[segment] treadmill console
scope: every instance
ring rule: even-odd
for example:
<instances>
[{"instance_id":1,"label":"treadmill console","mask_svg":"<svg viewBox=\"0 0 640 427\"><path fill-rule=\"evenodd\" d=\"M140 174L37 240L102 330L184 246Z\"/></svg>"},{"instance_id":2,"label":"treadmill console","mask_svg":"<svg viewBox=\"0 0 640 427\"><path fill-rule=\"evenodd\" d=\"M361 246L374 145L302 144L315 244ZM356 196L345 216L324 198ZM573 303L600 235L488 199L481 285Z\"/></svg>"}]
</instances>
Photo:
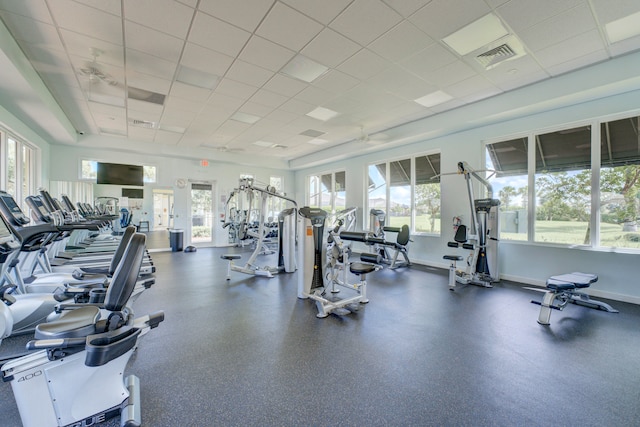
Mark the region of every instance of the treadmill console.
<instances>
[{"instance_id":1,"label":"treadmill console","mask_svg":"<svg viewBox=\"0 0 640 427\"><path fill-rule=\"evenodd\" d=\"M24 226L30 222L29 218L25 215L17 204L14 199L10 194L0 190L0 203L2 203L6 209L3 209L11 218L17 226Z\"/></svg>"},{"instance_id":2,"label":"treadmill console","mask_svg":"<svg viewBox=\"0 0 640 427\"><path fill-rule=\"evenodd\" d=\"M5 262L8 255L12 252L20 248L20 243L11 232L8 227L3 218L0 216L0 262L3 263Z\"/></svg>"}]
</instances>

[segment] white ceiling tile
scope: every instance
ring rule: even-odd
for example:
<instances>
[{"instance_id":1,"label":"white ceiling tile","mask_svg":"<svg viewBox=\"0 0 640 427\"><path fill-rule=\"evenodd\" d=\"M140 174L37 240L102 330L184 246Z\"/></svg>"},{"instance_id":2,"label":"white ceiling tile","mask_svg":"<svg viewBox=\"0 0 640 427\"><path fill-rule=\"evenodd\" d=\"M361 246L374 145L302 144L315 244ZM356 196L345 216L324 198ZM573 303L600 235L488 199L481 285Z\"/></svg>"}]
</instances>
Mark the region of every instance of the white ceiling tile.
<instances>
[{"instance_id":1,"label":"white ceiling tile","mask_svg":"<svg viewBox=\"0 0 640 427\"><path fill-rule=\"evenodd\" d=\"M160 129L157 130L155 135L154 142L158 144L169 145L176 145L184 135L181 133L166 131Z\"/></svg>"},{"instance_id":2,"label":"white ceiling tile","mask_svg":"<svg viewBox=\"0 0 640 427\"><path fill-rule=\"evenodd\" d=\"M39 21L25 17L2 12L0 15L8 28L17 40L33 44L48 45L56 49L63 49L58 36L55 26Z\"/></svg>"},{"instance_id":3,"label":"white ceiling tile","mask_svg":"<svg viewBox=\"0 0 640 427\"><path fill-rule=\"evenodd\" d=\"M204 102L197 102L190 100L180 98L169 95L165 100L165 111L169 110L175 112L179 111L183 111L187 112L192 115L201 111L204 106Z\"/></svg>"},{"instance_id":4,"label":"white ceiling tile","mask_svg":"<svg viewBox=\"0 0 640 427\"><path fill-rule=\"evenodd\" d=\"M137 72L134 70L129 70L127 73L127 86L146 90L148 91L160 93L165 95L168 94L171 86L171 80L164 79Z\"/></svg>"},{"instance_id":5,"label":"white ceiling tile","mask_svg":"<svg viewBox=\"0 0 640 427\"><path fill-rule=\"evenodd\" d=\"M123 46L110 43L81 34L62 29L60 32L64 41L67 51L71 55L80 56L89 59L93 59L94 47L100 53L96 58L97 64L108 64L120 67L124 67L124 51Z\"/></svg>"},{"instance_id":6,"label":"white ceiling tile","mask_svg":"<svg viewBox=\"0 0 640 427\"><path fill-rule=\"evenodd\" d=\"M281 0L285 3L312 18L326 25L330 22L346 8L353 0L327 0L319 1L297 0Z\"/></svg>"},{"instance_id":7,"label":"white ceiling tile","mask_svg":"<svg viewBox=\"0 0 640 427\"><path fill-rule=\"evenodd\" d=\"M314 105L298 100L294 99L290 99L290 100L284 103L279 109L281 110L298 114L305 114L313 110L315 107Z\"/></svg>"},{"instance_id":8,"label":"white ceiling tile","mask_svg":"<svg viewBox=\"0 0 640 427\"><path fill-rule=\"evenodd\" d=\"M618 0L614 1L608 0L591 0L589 3L593 5L594 9L598 16L600 24L603 25L621 18L623 18L632 14L640 11L640 3L636 0Z\"/></svg>"},{"instance_id":9,"label":"white ceiling tile","mask_svg":"<svg viewBox=\"0 0 640 427\"><path fill-rule=\"evenodd\" d=\"M359 45L355 43L338 33L328 28L326 28L321 32L300 52L304 55L326 66L332 68L338 65L361 49Z\"/></svg>"},{"instance_id":10,"label":"white ceiling tile","mask_svg":"<svg viewBox=\"0 0 640 427\"><path fill-rule=\"evenodd\" d=\"M441 67L452 63L458 60L457 56L447 49L438 43L435 43L414 55L398 62L399 64L416 75L423 76Z\"/></svg>"},{"instance_id":11,"label":"white ceiling tile","mask_svg":"<svg viewBox=\"0 0 640 427\"><path fill-rule=\"evenodd\" d=\"M132 22L125 22L125 30L127 38L127 48L133 49L147 53L172 62L178 62L183 48L184 42L183 40Z\"/></svg>"},{"instance_id":12,"label":"white ceiling tile","mask_svg":"<svg viewBox=\"0 0 640 427\"><path fill-rule=\"evenodd\" d=\"M248 101L274 108L278 107L288 100L289 98L283 95L277 94L277 93L262 89L259 89Z\"/></svg>"},{"instance_id":13,"label":"white ceiling tile","mask_svg":"<svg viewBox=\"0 0 640 427\"><path fill-rule=\"evenodd\" d=\"M387 5L378 0L373 1L369 0L356 0L341 14L330 24L330 27L363 46L367 45L390 29L401 21L402 17Z\"/></svg>"},{"instance_id":14,"label":"white ceiling tile","mask_svg":"<svg viewBox=\"0 0 640 427\"><path fill-rule=\"evenodd\" d=\"M219 83L215 90L216 93L243 99L249 99L252 95L258 91L258 88L250 85L232 80L228 78L223 78Z\"/></svg>"},{"instance_id":15,"label":"white ceiling tile","mask_svg":"<svg viewBox=\"0 0 640 427\"><path fill-rule=\"evenodd\" d=\"M37 1L26 1L4 0L0 0L0 10L9 12L49 24L54 24L46 4L45 2Z\"/></svg>"},{"instance_id":16,"label":"white ceiling tile","mask_svg":"<svg viewBox=\"0 0 640 427\"><path fill-rule=\"evenodd\" d=\"M468 24L476 20L489 13L490 9L484 1L470 0L433 0L410 17L408 18L411 22L435 40L439 40L447 36Z\"/></svg>"},{"instance_id":17,"label":"white ceiling tile","mask_svg":"<svg viewBox=\"0 0 640 427\"><path fill-rule=\"evenodd\" d=\"M234 0L216 0L214 1L201 1L198 8L202 11L248 31L253 32L261 21L263 17L272 6L275 0L244 0L240 1Z\"/></svg>"},{"instance_id":18,"label":"white ceiling tile","mask_svg":"<svg viewBox=\"0 0 640 427\"><path fill-rule=\"evenodd\" d=\"M268 82L264 84L263 88L282 95L290 97L294 96L308 86L308 84L293 78L280 74L275 74Z\"/></svg>"},{"instance_id":19,"label":"white ceiling tile","mask_svg":"<svg viewBox=\"0 0 640 427\"><path fill-rule=\"evenodd\" d=\"M432 0L383 0L383 1L401 15L406 18L418 10L431 1Z\"/></svg>"},{"instance_id":20,"label":"white ceiling tile","mask_svg":"<svg viewBox=\"0 0 640 427\"><path fill-rule=\"evenodd\" d=\"M179 38L184 39L187 35L187 31L193 18L194 9L183 4L170 0L138 0L134 1L126 1L122 2L124 9L124 19L132 21Z\"/></svg>"},{"instance_id":21,"label":"white ceiling tile","mask_svg":"<svg viewBox=\"0 0 640 427\"><path fill-rule=\"evenodd\" d=\"M220 20L198 11L189 34L188 40L201 46L235 57L241 50L248 40L251 34L246 31Z\"/></svg>"},{"instance_id":22,"label":"white ceiling tile","mask_svg":"<svg viewBox=\"0 0 640 427\"><path fill-rule=\"evenodd\" d=\"M253 86L260 87L268 81L273 76L273 72L246 62L238 60L236 60L227 72L226 77Z\"/></svg>"},{"instance_id":23,"label":"white ceiling tile","mask_svg":"<svg viewBox=\"0 0 640 427\"><path fill-rule=\"evenodd\" d=\"M476 75L470 78L444 88L445 92L453 97L462 99L466 102L471 102L471 97L473 97L473 101L495 95L501 91L488 80L484 76Z\"/></svg>"},{"instance_id":24,"label":"white ceiling tile","mask_svg":"<svg viewBox=\"0 0 640 427\"><path fill-rule=\"evenodd\" d=\"M506 61L491 69L484 72L483 75L495 85L505 89L502 85L507 84L511 86L518 84L518 80L522 79L526 82L530 81L528 76L535 73L539 73L543 72L538 61L531 55L526 55L509 61ZM527 83L523 83L522 85L529 84Z\"/></svg>"},{"instance_id":25,"label":"white ceiling tile","mask_svg":"<svg viewBox=\"0 0 640 427\"><path fill-rule=\"evenodd\" d=\"M331 99L336 97L336 93L327 91L313 86L309 86L295 96L295 100L296 99L318 106L323 104Z\"/></svg>"},{"instance_id":26,"label":"white ceiling tile","mask_svg":"<svg viewBox=\"0 0 640 427\"><path fill-rule=\"evenodd\" d=\"M185 66L209 73L219 76L223 76L227 71L233 62L234 58L192 43L187 43L184 50L180 64Z\"/></svg>"},{"instance_id":27,"label":"white ceiling tile","mask_svg":"<svg viewBox=\"0 0 640 427\"><path fill-rule=\"evenodd\" d=\"M246 100L242 99L217 93L213 93L207 102L207 106L211 107L220 108L226 111L236 111Z\"/></svg>"},{"instance_id":28,"label":"white ceiling tile","mask_svg":"<svg viewBox=\"0 0 640 427\"><path fill-rule=\"evenodd\" d=\"M367 49L362 49L350 58L337 67L337 69L352 76L362 80L372 77L391 65L391 63L383 58Z\"/></svg>"},{"instance_id":29,"label":"white ceiling tile","mask_svg":"<svg viewBox=\"0 0 640 427\"><path fill-rule=\"evenodd\" d=\"M394 66L385 70L379 74L367 80L367 82L383 91L392 93L407 100L412 100L424 94L429 93L430 90L436 90L437 88L431 84L421 79L398 66Z\"/></svg>"},{"instance_id":30,"label":"white ceiling tile","mask_svg":"<svg viewBox=\"0 0 640 427\"><path fill-rule=\"evenodd\" d=\"M122 34L122 22L121 18L105 12L68 0L57 0L49 3L53 16L59 27L67 29L115 44L123 45Z\"/></svg>"},{"instance_id":31,"label":"white ceiling tile","mask_svg":"<svg viewBox=\"0 0 640 427\"><path fill-rule=\"evenodd\" d=\"M208 99L212 92L211 90L206 89L183 83L178 81L174 81L171 87L170 95L181 98L186 99L192 100L196 102L204 102Z\"/></svg>"},{"instance_id":32,"label":"white ceiling tile","mask_svg":"<svg viewBox=\"0 0 640 427\"><path fill-rule=\"evenodd\" d=\"M168 127L177 127L186 128L190 125L193 120L194 113L192 112L165 107L161 119L161 125Z\"/></svg>"},{"instance_id":33,"label":"white ceiling tile","mask_svg":"<svg viewBox=\"0 0 640 427\"><path fill-rule=\"evenodd\" d=\"M133 117L137 119L147 120L157 122L155 121L159 121L160 115L162 114L163 106L153 103L131 99L128 99L127 106L128 114L129 118Z\"/></svg>"},{"instance_id":34,"label":"white ceiling tile","mask_svg":"<svg viewBox=\"0 0 640 427\"><path fill-rule=\"evenodd\" d=\"M274 107L267 106L255 103L256 102L245 102L237 111L257 116L261 118L267 115L274 110Z\"/></svg>"},{"instance_id":35,"label":"white ceiling tile","mask_svg":"<svg viewBox=\"0 0 640 427\"><path fill-rule=\"evenodd\" d=\"M153 142L155 134L155 130L134 126L128 125L128 138L133 141L148 142Z\"/></svg>"},{"instance_id":36,"label":"white ceiling tile","mask_svg":"<svg viewBox=\"0 0 640 427\"><path fill-rule=\"evenodd\" d=\"M285 124L291 122L300 116L300 114L290 112L279 109L277 109L268 114L265 118L277 122Z\"/></svg>"},{"instance_id":37,"label":"white ceiling tile","mask_svg":"<svg viewBox=\"0 0 640 427\"><path fill-rule=\"evenodd\" d=\"M538 0L534 2L526 0L512 0L497 9L498 13L509 26L515 31L520 31L562 12L572 8L585 1L583 0Z\"/></svg>"},{"instance_id":38,"label":"white ceiling tile","mask_svg":"<svg viewBox=\"0 0 640 427\"><path fill-rule=\"evenodd\" d=\"M424 76L424 79L440 87L446 87L471 77L475 74L475 71L467 64L461 61L457 61L433 71Z\"/></svg>"},{"instance_id":39,"label":"white ceiling tile","mask_svg":"<svg viewBox=\"0 0 640 427\"><path fill-rule=\"evenodd\" d=\"M552 76L556 76L577 69L608 59L608 55L606 51L602 50L600 51L592 52L586 55L574 58L566 61L559 64L546 67L546 69Z\"/></svg>"},{"instance_id":40,"label":"white ceiling tile","mask_svg":"<svg viewBox=\"0 0 640 427\"><path fill-rule=\"evenodd\" d=\"M293 9L279 2L278 2L267 15L256 31L257 34L265 38L295 51L299 51L303 47L322 30L322 25Z\"/></svg>"},{"instance_id":41,"label":"white ceiling tile","mask_svg":"<svg viewBox=\"0 0 640 427\"><path fill-rule=\"evenodd\" d=\"M138 72L155 76L168 80L172 80L174 76L177 67L177 63L168 61L142 52L130 49L126 49L126 58L127 68Z\"/></svg>"},{"instance_id":42,"label":"white ceiling tile","mask_svg":"<svg viewBox=\"0 0 640 427\"><path fill-rule=\"evenodd\" d=\"M555 66L590 54L596 52L604 52L605 46L601 38L598 30L593 30L553 45L549 47L536 52L535 56L544 68Z\"/></svg>"},{"instance_id":43,"label":"white ceiling tile","mask_svg":"<svg viewBox=\"0 0 640 427\"><path fill-rule=\"evenodd\" d=\"M264 68L274 71L279 71L295 54L295 52L258 36L253 35L239 56L239 59Z\"/></svg>"},{"instance_id":44,"label":"white ceiling tile","mask_svg":"<svg viewBox=\"0 0 640 427\"><path fill-rule=\"evenodd\" d=\"M354 87L361 82L360 80L340 71L332 69L313 82L313 86L337 93L341 93Z\"/></svg>"},{"instance_id":45,"label":"white ceiling tile","mask_svg":"<svg viewBox=\"0 0 640 427\"><path fill-rule=\"evenodd\" d=\"M585 3L578 6L522 31L519 33L521 39L528 48L535 52L596 28L596 24L590 9L588 5Z\"/></svg>"},{"instance_id":46,"label":"white ceiling tile","mask_svg":"<svg viewBox=\"0 0 640 427\"><path fill-rule=\"evenodd\" d=\"M120 17L122 13L122 0L74 0L78 2L114 15Z\"/></svg>"},{"instance_id":47,"label":"white ceiling tile","mask_svg":"<svg viewBox=\"0 0 640 427\"><path fill-rule=\"evenodd\" d=\"M392 61L397 61L414 54L435 43L431 38L421 31L408 21L404 21L380 37L369 45L368 48L383 57Z\"/></svg>"}]
</instances>

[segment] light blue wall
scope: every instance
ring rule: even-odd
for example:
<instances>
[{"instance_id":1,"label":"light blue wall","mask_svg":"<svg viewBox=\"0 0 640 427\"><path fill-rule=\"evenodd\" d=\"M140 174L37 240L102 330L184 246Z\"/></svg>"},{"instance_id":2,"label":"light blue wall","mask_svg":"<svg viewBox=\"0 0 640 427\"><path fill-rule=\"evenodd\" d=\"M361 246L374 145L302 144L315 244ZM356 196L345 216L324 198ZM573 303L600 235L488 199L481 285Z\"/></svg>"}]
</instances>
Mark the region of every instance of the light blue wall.
<instances>
[{"instance_id":1,"label":"light blue wall","mask_svg":"<svg viewBox=\"0 0 640 427\"><path fill-rule=\"evenodd\" d=\"M337 170L347 170L347 205L359 207L359 227L366 223L363 213L367 191L365 177L368 164L404 158L434 150L441 151L442 173L456 172L457 161L467 161L473 168L482 169L483 141L505 138L517 133L539 131L546 128L574 123L621 113L638 114L640 110L640 90L637 90L535 114L520 118L465 130L376 153L368 154L296 171L296 182L302 186L297 188L296 197L300 202L305 200L304 184L308 175ZM553 247L502 241L500 247L499 269L503 278L541 286L549 276L566 272L581 271L598 274L600 279L592 288L593 294L619 300L640 303L640 284L637 265L640 255L636 254ZM460 175L444 175L441 180L442 200L441 214L443 235L437 237L421 235L413 236L410 251L412 261L432 266L448 268L441 256L451 252L446 243L453 240L453 229L450 225L452 217L461 215L467 220L471 217L465 181ZM499 102L499 96L489 102ZM465 113L463 109L456 114Z\"/></svg>"}]
</instances>

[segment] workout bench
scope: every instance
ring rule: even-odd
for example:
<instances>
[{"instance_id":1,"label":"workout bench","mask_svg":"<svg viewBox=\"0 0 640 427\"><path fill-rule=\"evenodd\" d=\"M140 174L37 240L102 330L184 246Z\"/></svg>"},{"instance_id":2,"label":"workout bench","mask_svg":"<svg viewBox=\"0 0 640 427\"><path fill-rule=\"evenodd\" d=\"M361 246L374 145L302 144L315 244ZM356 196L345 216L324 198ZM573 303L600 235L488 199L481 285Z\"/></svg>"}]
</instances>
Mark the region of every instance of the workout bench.
<instances>
[{"instance_id":1,"label":"workout bench","mask_svg":"<svg viewBox=\"0 0 640 427\"><path fill-rule=\"evenodd\" d=\"M227 272L226 280L230 280L230 275L232 267L234 260L241 259L241 255L237 254L221 254L220 258L228 261L228 265Z\"/></svg>"},{"instance_id":2,"label":"workout bench","mask_svg":"<svg viewBox=\"0 0 640 427\"><path fill-rule=\"evenodd\" d=\"M591 299L588 294L576 290L581 289L585 289L598 280L598 276L594 274L575 272L550 277L546 283L547 290L543 298L542 302L534 301L530 302L541 305L538 321L539 324L546 325L550 324L551 309L563 310L566 305L570 303L613 313L617 313L619 311L605 303ZM554 300L558 300L558 304L554 305Z\"/></svg>"}]
</instances>

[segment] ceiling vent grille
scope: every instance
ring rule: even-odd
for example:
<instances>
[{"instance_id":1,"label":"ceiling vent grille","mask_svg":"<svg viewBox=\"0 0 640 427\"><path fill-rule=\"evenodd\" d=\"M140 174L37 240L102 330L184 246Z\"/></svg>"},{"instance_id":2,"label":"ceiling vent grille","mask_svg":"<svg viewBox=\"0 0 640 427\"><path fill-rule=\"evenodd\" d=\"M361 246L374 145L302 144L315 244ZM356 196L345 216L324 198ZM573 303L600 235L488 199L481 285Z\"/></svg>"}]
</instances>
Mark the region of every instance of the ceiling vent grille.
<instances>
[{"instance_id":1,"label":"ceiling vent grille","mask_svg":"<svg viewBox=\"0 0 640 427\"><path fill-rule=\"evenodd\" d=\"M129 122L130 125L143 128L149 129L153 129L156 127L156 123L154 122L136 119L130 119Z\"/></svg>"},{"instance_id":2,"label":"ceiling vent grille","mask_svg":"<svg viewBox=\"0 0 640 427\"><path fill-rule=\"evenodd\" d=\"M505 43L490 50L480 54L476 56L476 59L485 69L489 69L494 67L500 63L507 60L518 56L515 50Z\"/></svg>"},{"instance_id":3,"label":"ceiling vent grille","mask_svg":"<svg viewBox=\"0 0 640 427\"><path fill-rule=\"evenodd\" d=\"M142 89L129 86L127 89L128 97L130 99L136 100L153 103L154 104L163 105L165 100L166 95L159 93L149 91Z\"/></svg>"}]
</instances>

